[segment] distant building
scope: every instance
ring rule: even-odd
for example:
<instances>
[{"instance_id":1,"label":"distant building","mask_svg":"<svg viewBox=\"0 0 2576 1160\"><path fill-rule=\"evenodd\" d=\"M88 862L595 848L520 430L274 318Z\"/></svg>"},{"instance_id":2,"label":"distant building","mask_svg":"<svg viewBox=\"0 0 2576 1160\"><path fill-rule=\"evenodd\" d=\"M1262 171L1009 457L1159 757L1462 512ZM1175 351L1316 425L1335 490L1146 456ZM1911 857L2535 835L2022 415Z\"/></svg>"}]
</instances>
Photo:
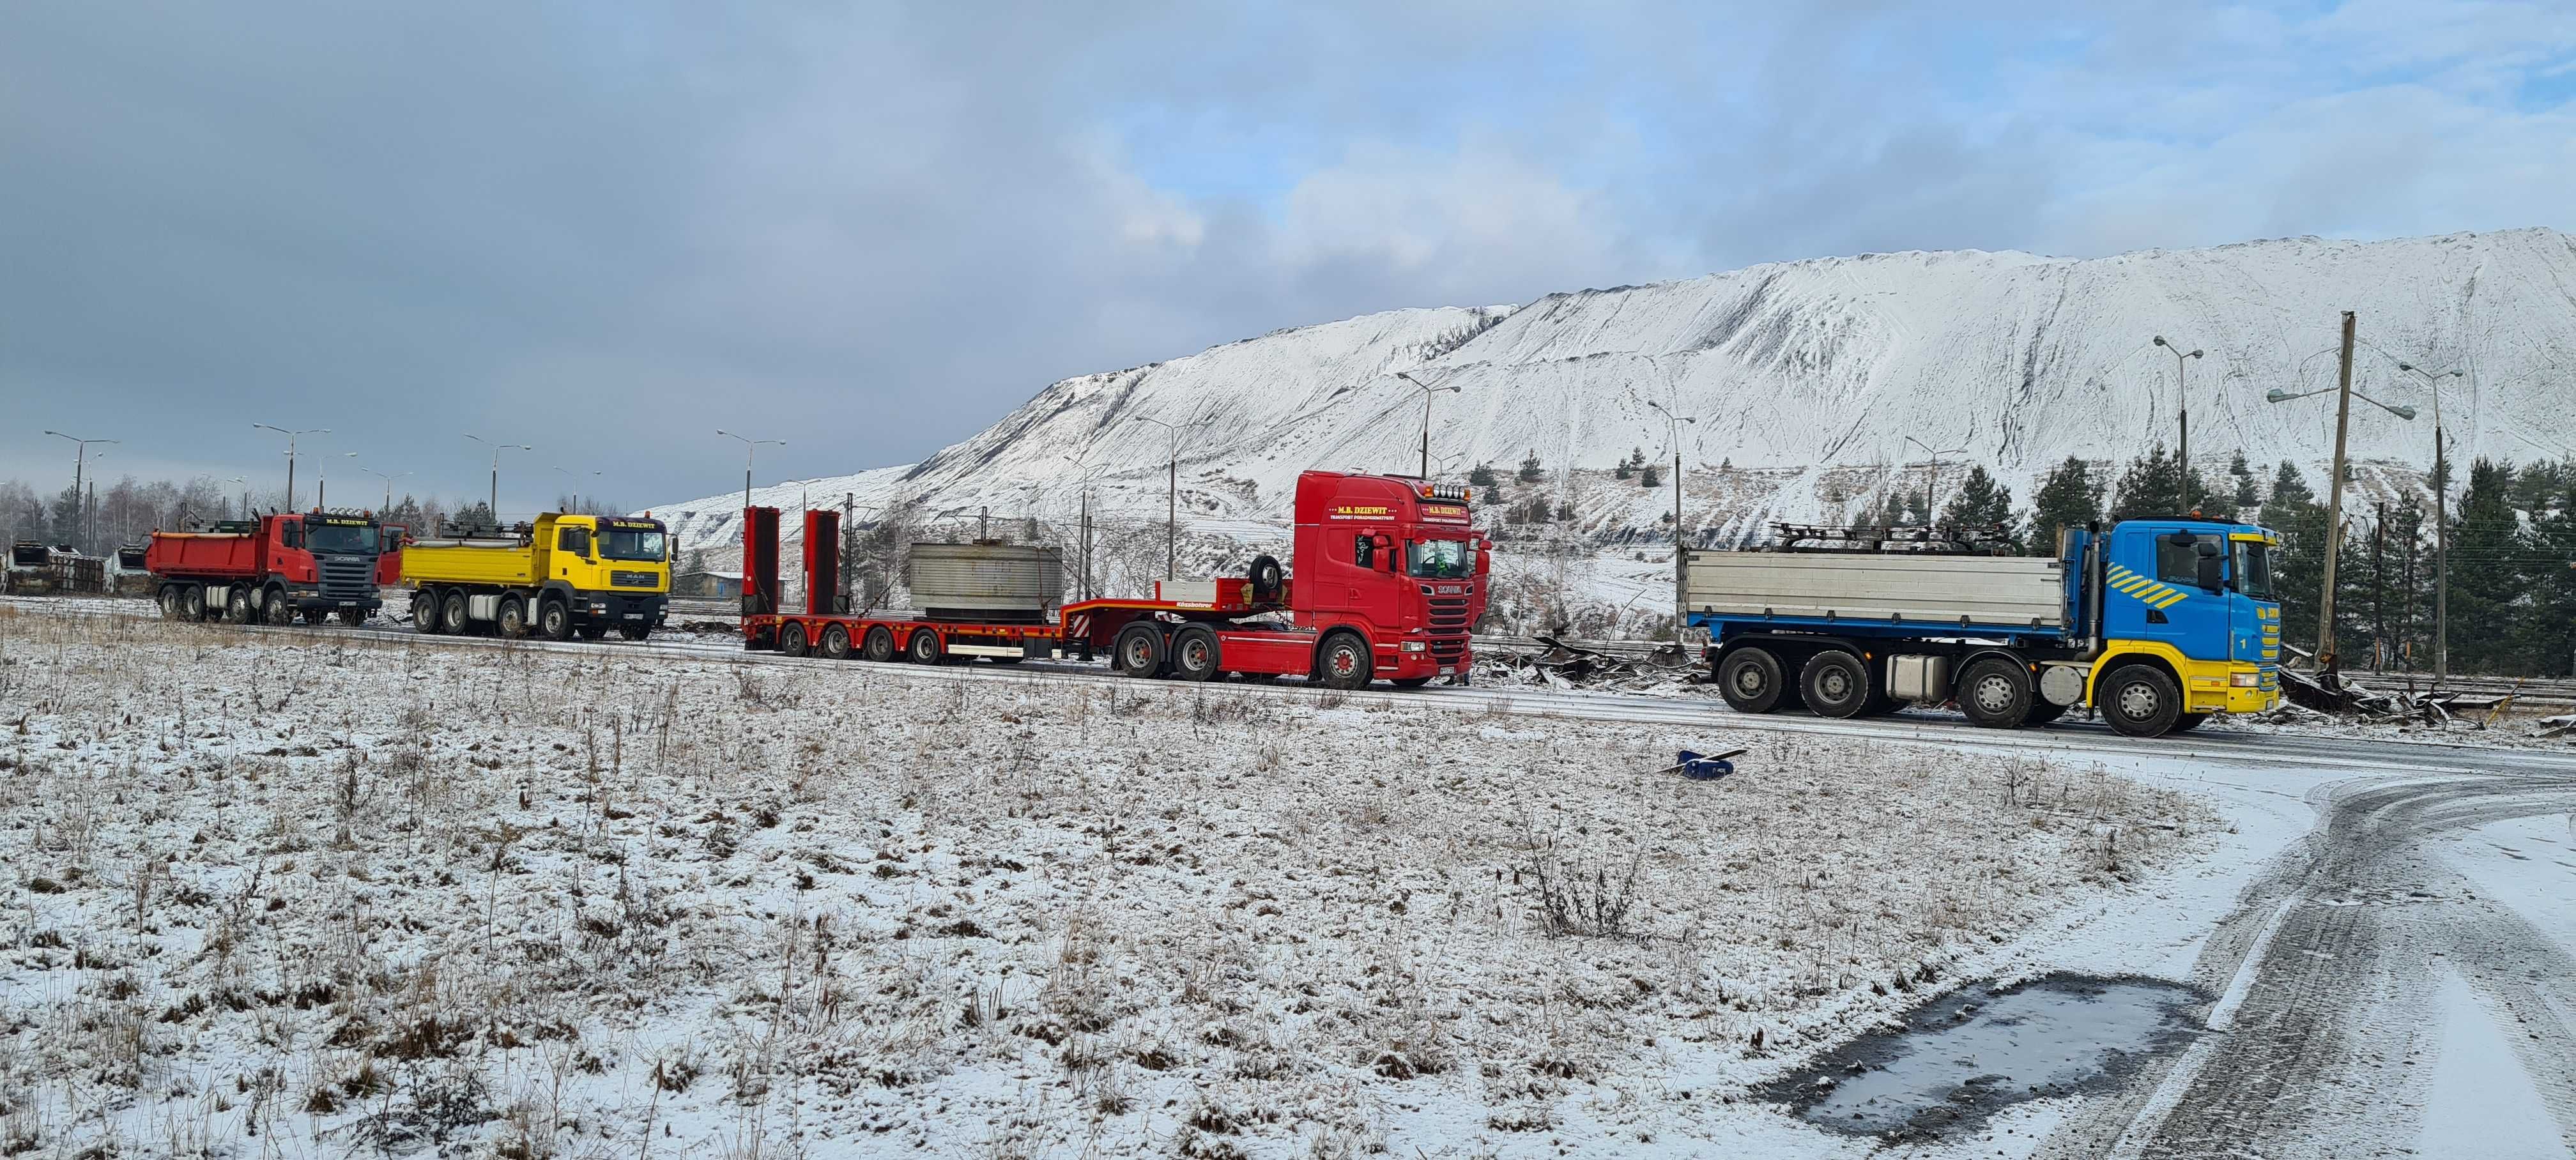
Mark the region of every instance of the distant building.
<instances>
[{"instance_id":1,"label":"distant building","mask_svg":"<svg viewBox=\"0 0 2576 1160\"><path fill-rule=\"evenodd\" d=\"M673 596L726 599L739 597L742 586L742 573L707 570L683 571L674 577L672 592Z\"/></svg>"}]
</instances>

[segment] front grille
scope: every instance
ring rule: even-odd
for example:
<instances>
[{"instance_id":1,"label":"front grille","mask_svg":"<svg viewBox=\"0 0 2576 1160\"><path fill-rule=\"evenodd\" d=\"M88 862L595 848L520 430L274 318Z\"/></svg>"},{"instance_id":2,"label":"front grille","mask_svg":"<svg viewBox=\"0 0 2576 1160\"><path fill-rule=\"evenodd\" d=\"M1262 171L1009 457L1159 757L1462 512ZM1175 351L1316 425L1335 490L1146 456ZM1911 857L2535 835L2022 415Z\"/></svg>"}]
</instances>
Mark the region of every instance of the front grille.
<instances>
[{"instance_id":1,"label":"front grille","mask_svg":"<svg viewBox=\"0 0 2576 1160\"><path fill-rule=\"evenodd\" d=\"M1454 661L1465 654L1467 643L1464 638L1442 638L1429 641L1428 647L1430 654L1435 658L1444 662Z\"/></svg>"},{"instance_id":2,"label":"front grille","mask_svg":"<svg viewBox=\"0 0 2576 1160\"><path fill-rule=\"evenodd\" d=\"M652 572L618 570L611 573L612 587L653 588L658 586L659 578Z\"/></svg>"},{"instance_id":3,"label":"front grille","mask_svg":"<svg viewBox=\"0 0 2576 1160\"><path fill-rule=\"evenodd\" d=\"M356 599L372 597L377 594L375 579L377 560L371 557L341 557L320 557L317 562L320 589L323 596L335 599Z\"/></svg>"},{"instance_id":4,"label":"front grille","mask_svg":"<svg viewBox=\"0 0 2576 1160\"><path fill-rule=\"evenodd\" d=\"M1433 629L1463 630L1467 628L1467 612L1468 602L1465 597L1432 597L1429 601L1428 626Z\"/></svg>"}]
</instances>

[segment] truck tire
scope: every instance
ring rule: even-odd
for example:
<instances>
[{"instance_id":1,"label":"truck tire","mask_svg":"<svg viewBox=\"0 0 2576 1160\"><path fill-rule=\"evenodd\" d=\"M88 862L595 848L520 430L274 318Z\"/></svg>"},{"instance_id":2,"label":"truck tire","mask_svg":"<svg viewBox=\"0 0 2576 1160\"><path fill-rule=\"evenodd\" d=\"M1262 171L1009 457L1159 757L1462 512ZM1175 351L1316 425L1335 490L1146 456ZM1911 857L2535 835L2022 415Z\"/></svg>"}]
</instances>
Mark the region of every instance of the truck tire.
<instances>
[{"instance_id":1,"label":"truck tire","mask_svg":"<svg viewBox=\"0 0 2576 1160\"><path fill-rule=\"evenodd\" d=\"M268 592L264 604L264 615L267 623L274 626L285 626L291 624L294 616L293 608L282 587L272 587Z\"/></svg>"},{"instance_id":2,"label":"truck tire","mask_svg":"<svg viewBox=\"0 0 2576 1160\"><path fill-rule=\"evenodd\" d=\"M1275 557L1265 554L1256 557L1249 566L1247 577L1252 596L1256 601L1266 603L1277 600L1283 586L1284 572Z\"/></svg>"},{"instance_id":3,"label":"truck tire","mask_svg":"<svg viewBox=\"0 0 2576 1160\"><path fill-rule=\"evenodd\" d=\"M791 621L781 621L777 627L778 652L788 657L802 657L807 654L809 643L805 625Z\"/></svg>"},{"instance_id":4,"label":"truck tire","mask_svg":"<svg viewBox=\"0 0 2576 1160\"><path fill-rule=\"evenodd\" d=\"M190 621L201 621L205 614L204 591L202 585L186 585L181 598L182 608L182 619Z\"/></svg>"},{"instance_id":5,"label":"truck tire","mask_svg":"<svg viewBox=\"0 0 2576 1160\"><path fill-rule=\"evenodd\" d=\"M540 597L537 623L539 634L547 640L559 642L569 640L573 634L572 616L568 605L560 598Z\"/></svg>"},{"instance_id":6,"label":"truck tire","mask_svg":"<svg viewBox=\"0 0 2576 1160\"><path fill-rule=\"evenodd\" d=\"M896 659L896 652L890 631L883 626L871 626L864 639L863 655L866 660L875 663L889 663Z\"/></svg>"},{"instance_id":7,"label":"truck tire","mask_svg":"<svg viewBox=\"0 0 2576 1160\"><path fill-rule=\"evenodd\" d=\"M507 596L500 601L496 614L496 628L501 638L515 640L528 636L529 624L525 602L518 596Z\"/></svg>"},{"instance_id":8,"label":"truck tire","mask_svg":"<svg viewBox=\"0 0 2576 1160\"><path fill-rule=\"evenodd\" d=\"M1162 638L1159 631L1147 624L1133 624L1121 630L1113 649L1113 664L1121 675L1133 678L1149 679L1160 675L1164 663Z\"/></svg>"},{"instance_id":9,"label":"truck tire","mask_svg":"<svg viewBox=\"0 0 2576 1160\"><path fill-rule=\"evenodd\" d=\"M1719 664L1718 682L1722 698L1736 711L1752 714L1770 713L1780 706L1786 686L1785 674L1779 659L1766 648L1749 646L1729 652Z\"/></svg>"},{"instance_id":10,"label":"truck tire","mask_svg":"<svg viewBox=\"0 0 2576 1160\"><path fill-rule=\"evenodd\" d=\"M618 629L624 638L631 641L641 642L648 639L652 631L652 624L621 624Z\"/></svg>"},{"instance_id":11,"label":"truck tire","mask_svg":"<svg viewBox=\"0 0 2576 1160\"><path fill-rule=\"evenodd\" d=\"M910 638L907 648L908 659L913 663L927 665L942 665L946 659L944 646L936 632L926 628L917 630Z\"/></svg>"},{"instance_id":12,"label":"truck tire","mask_svg":"<svg viewBox=\"0 0 2576 1160\"><path fill-rule=\"evenodd\" d=\"M822 635L820 653L823 657L836 661L846 660L852 651L848 632L845 626L836 623L826 627Z\"/></svg>"},{"instance_id":13,"label":"truck tire","mask_svg":"<svg viewBox=\"0 0 2576 1160\"><path fill-rule=\"evenodd\" d=\"M1204 626L1194 625L1182 629L1172 640L1170 664L1172 675L1179 680L1202 682L1214 679L1221 673L1220 643L1215 633Z\"/></svg>"},{"instance_id":14,"label":"truck tire","mask_svg":"<svg viewBox=\"0 0 2576 1160\"><path fill-rule=\"evenodd\" d=\"M251 623L252 615L250 600L250 590L247 585L236 584L229 587L223 618L228 624L245 625Z\"/></svg>"},{"instance_id":15,"label":"truck tire","mask_svg":"<svg viewBox=\"0 0 2576 1160\"><path fill-rule=\"evenodd\" d=\"M1354 690L1365 688L1373 678L1373 658L1368 644L1356 634L1345 632L1328 636L1319 650L1317 670L1320 681L1325 687L1341 690Z\"/></svg>"},{"instance_id":16,"label":"truck tire","mask_svg":"<svg viewBox=\"0 0 2576 1160\"><path fill-rule=\"evenodd\" d=\"M439 603L434 589L421 589L414 592L411 602L411 613L416 633L428 635L439 634Z\"/></svg>"},{"instance_id":17,"label":"truck tire","mask_svg":"<svg viewBox=\"0 0 2576 1160\"><path fill-rule=\"evenodd\" d=\"M171 585L162 588L158 597L162 615L165 620L180 620L184 610L184 599L180 586Z\"/></svg>"},{"instance_id":18,"label":"truck tire","mask_svg":"<svg viewBox=\"0 0 2576 1160\"><path fill-rule=\"evenodd\" d=\"M1971 723L1988 728L2018 728L2028 719L2036 699L2036 691L2026 666L1991 655L1969 665L1957 689L1958 704Z\"/></svg>"},{"instance_id":19,"label":"truck tire","mask_svg":"<svg viewBox=\"0 0 2576 1160\"><path fill-rule=\"evenodd\" d=\"M1820 716L1845 719L1863 715L1873 698L1868 668L1858 656L1840 649L1827 649L1817 653L1806 662L1801 673L1803 699L1808 707Z\"/></svg>"},{"instance_id":20,"label":"truck tire","mask_svg":"<svg viewBox=\"0 0 2576 1160\"><path fill-rule=\"evenodd\" d=\"M440 628L442 633L448 635L464 635L470 628L467 599L463 593L451 590L444 597L440 605Z\"/></svg>"},{"instance_id":21,"label":"truck tire","mask_svg":"<svg viewBox=\"0 0 2576 1160\"><path fill-rule=\"evenodd\" d=\"M2100 711L2115 730L2130 737L2153 738L2171 731L2182 716L2182 692L2173 679L2160 670L2147 664L2127 664L2109 673L2097 687Z\"/></svg>"}]
</instances>

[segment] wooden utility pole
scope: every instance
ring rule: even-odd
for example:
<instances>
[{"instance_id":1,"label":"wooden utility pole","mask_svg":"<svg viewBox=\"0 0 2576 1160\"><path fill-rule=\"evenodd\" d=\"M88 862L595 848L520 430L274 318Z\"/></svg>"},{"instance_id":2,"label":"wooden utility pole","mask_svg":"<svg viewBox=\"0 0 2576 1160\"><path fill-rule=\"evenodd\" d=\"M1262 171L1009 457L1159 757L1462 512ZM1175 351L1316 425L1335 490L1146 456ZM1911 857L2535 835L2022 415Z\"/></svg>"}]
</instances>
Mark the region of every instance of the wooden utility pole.
<instances>
[{"instance_id":1,"label":"wooden utility pole","mask_svg":"<svg viewBox=\"0 0 2576 1160\"><path fill-rule=\"evenodd\" d=\"M2317 656L2319 667L2326 672L2336 672L2335 610L2338 561L2343 533L2341 508L2344 489L2356 318L2355 311L2344 311L2342 317L2338 386L2337 426L2332 467Z\"/></svg>"}]
</instances>

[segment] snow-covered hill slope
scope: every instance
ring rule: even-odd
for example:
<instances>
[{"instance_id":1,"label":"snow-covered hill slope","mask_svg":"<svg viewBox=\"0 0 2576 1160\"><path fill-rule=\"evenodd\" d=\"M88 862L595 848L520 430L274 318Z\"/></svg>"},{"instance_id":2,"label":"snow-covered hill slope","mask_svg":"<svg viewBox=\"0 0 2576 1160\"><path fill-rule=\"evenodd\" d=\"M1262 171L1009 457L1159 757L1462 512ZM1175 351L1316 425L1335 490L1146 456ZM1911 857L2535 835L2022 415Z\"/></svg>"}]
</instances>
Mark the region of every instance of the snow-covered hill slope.
<instances>
[{"instance_id":1,"label":"snow-covered hill slope","mask_svg":"<svg viewBox=\"0 0 2576 1160\"><path fill-rule=\"evenodd\" d=\"M2357 402L2352 421L2353 455L2403 479L2430 465L2429 390L2399 359L2470 370L2444 388L2444 416L2459 456L2556 457L2576 441L2576 239L2549 228L2363 243L2302 238L2077 260L1969 251L1864 255L1759 266L1687 281L1556 294L1521 307L1410 309L1273 332L1160 364L1061 380L988 429L917 464L761 489L763 502L898 505L935 517L1069 515L1086 489L1097 513L1162 519L1167 455L1177 449L1183 523L1209 535L1256 534L1284 520L1295 475L1308 467L1410 471L1419 463L1424 393L1397 372L1446 389L1431 401L1434 473L1457 478L1476 462L1605 468L1637 449L1670 464L1664 405L1696 420L1680 430L1691 490L1689 524L1742 537L1774 518L1832 518L1881 485L1918 486L1934 447L1995 470L2026 500L2039 474L2069 455L2116 462L2175 439L2179 405L2189 403L2192 462L2214 476L2239 449L2260 466L2290 458L2321 484L2332 445L2332 396L2268 405L2264 393L2332 387L2340 310L2359 312L2359 388L2425 413L2411 424ZM1670 496L1639 491L1578 506L1595 534L1615 535L1623 524L1662 535ZM741 494L662 506L690 543L722 549L733 542ZM2149 341L2157 334L2205 352L2178 393L2174 356Z\"/></svg>"}]
</instances>

